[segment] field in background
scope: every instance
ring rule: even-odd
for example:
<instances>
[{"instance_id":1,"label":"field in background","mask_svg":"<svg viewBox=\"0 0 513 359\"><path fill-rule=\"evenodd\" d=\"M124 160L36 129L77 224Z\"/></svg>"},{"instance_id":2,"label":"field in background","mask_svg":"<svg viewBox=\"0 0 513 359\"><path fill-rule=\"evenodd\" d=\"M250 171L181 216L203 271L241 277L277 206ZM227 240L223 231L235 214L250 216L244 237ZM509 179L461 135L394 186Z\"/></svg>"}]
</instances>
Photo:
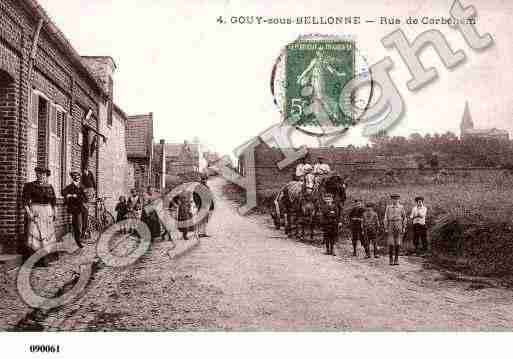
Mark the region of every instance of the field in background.
<instances>
[{"instance_id":1,"label":"field in background","mask_svg":"<svg viewBox=\"0 0 513 359\"><path fill-rule=\"evenodd\" d=\"M377 187L348 187L346 208L348 211L354 199L361 199L365 202L374 202L382 219L386 204L390 201L390 194L397 193L401 195L401 202L409 213L414 203L415 196L422 195L428 208L428 217L429 237L431 250L428 260L445 268L458 271L470 275L499 277L504 278L513 277L513 186L508 178L499 177L486 183L412 185L393 185ZM244 203L244 192L234 184L229 184L224 188L229 198L239 203ZM268 214L275 194L270 192L259 198L259 206L254 212Z\"/></svg>"}]
</instances>

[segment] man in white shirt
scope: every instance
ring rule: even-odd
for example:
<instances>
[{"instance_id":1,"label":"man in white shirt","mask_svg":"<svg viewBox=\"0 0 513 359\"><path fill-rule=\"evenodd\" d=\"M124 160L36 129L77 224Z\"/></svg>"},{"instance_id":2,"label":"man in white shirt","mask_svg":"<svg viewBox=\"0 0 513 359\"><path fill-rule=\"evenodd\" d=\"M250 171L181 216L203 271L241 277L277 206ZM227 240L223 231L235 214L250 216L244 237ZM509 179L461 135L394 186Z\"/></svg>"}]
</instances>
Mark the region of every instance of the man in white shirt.
<instances>
[{"instance_id":1,"label":"man in white shirt","mask_svg":"<svg viewBox=\"0 0 513 359\"><path fill-rule=\"evenodd\" d=\"M306 160L306 156L302 158L301 158L300 162L297 166L296 168L295 179L298 181L302 181L305 174L305 173L304 169L307 164Z\"/></svg>"},{"instance_id":2,"label":"man in white shirt","mask_svg":"<svg viewBox=\"0 0 513 359\"><path fill-rule=\"evenodd\" d=\"M421 196L417 196L415 199L416 205L412 209L410 217L413 223L413 228L414 234L413 241L415 248L416 253L425 252L427 251L427 232L426 221L427 209L424 205L424 198Z\"/></svg>"},{"instance_id":3,"label":"man in white shirt","mask_svg":"<svg viewBox=\"0 0 513 359\"><path fill-rule=\"evenodd\" d=\"M324 158L320 157L318 157L317 162L314 166L314 174L318 176L318 175L327 174L331 171L330 167L328 164L324 163Z\"/></svg>"}]
</instances>

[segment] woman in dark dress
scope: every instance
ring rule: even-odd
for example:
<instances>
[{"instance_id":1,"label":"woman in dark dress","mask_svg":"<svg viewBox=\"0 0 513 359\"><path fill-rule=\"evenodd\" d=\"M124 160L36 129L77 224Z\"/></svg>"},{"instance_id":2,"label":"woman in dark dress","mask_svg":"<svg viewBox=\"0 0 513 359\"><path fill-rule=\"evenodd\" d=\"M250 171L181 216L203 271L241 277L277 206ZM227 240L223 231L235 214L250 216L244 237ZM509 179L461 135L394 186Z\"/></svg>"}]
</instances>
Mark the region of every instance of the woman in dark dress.
<instances>
[{"instance_id":1,"label":"woman in dark dress","mask_svg":"<svg viewBox=\"0 0 513 359\"><path fill-rule=\"evenodd\" d=\"M144 223L146 223L150 231L152 239L159 237L161 228L160 223L157 212L150 207L153 201L159 198L158 193L154 192L151 186L148 186L147 191L143 194L144 207L142 211L142 216L141 218Z\"/></svg>"},{"instance_id":2,"label":"woman in dark dress","mask_svg":"<svg viewBox=\"0 0 513 359\"><path fill-rule=\"evenodd\" d=\"M27 237L27 246L34 252L46 247L56 242L55 229L54 220L55 222L55 214L56 196L52 185L48 183L48 178L51 173L49 169L41 167L36 167L35 169L37 180L25 184L23 190L23 201L28 220L28 224L26 233Z\"/></svg>"},{"instance_id":3,"label":"woman in dark dress","mask_svg":"<svg viewBox=\"0 0 513 359\"><path fill-rule=\"evenodd\" d=\"M188 240L188 232L194 230L194 226L185 222L192 219L193 213L193 208L192 210L193 203L191 199L191 193L186 191L183 192L173 198L173 203L177 206L178 210L177 212L178 226L179 231L181 232L184 240Z\"/></svg>"}]
</instances>

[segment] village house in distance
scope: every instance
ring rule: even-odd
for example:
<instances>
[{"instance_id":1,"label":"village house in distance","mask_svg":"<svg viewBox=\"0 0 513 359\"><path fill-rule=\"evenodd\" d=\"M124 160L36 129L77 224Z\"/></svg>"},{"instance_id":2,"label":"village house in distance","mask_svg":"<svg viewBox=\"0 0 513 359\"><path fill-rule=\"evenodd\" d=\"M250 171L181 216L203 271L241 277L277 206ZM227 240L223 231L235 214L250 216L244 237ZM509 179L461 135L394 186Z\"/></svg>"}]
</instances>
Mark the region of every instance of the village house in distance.
<instances>
[{"instance_id":1,"label":"village house in distance","mask_svg":"<svg viewBox=\"0 0 513 359\"><path fill-rule=\"evenodd\" d=\"M206 151L196 138L191 144L187 140L182 143L167 143L162 138L159 143L153 145L153 171L154 185L157 189L161 190L166 187L166 182L173 182L173 179L189 173L205 173L209 163L207 159L212 159L216 154Z\"/></svg>"}]
</instances>

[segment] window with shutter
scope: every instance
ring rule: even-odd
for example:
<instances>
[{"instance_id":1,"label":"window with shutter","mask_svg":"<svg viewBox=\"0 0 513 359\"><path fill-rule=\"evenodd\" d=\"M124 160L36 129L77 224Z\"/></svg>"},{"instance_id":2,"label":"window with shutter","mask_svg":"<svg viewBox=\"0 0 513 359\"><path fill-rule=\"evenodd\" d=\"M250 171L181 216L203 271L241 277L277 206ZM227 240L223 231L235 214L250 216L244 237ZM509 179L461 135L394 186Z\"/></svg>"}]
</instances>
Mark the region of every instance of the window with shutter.
<instances>
[{"instance_id":1,"label":"window with shutter","mask_svg":"<svg viewBox=\"0 0 513 359\"><path fill-rule=\"evenodd\" d=\"M65 143L63 140L63 126L64 110L59 106L51 103L50 108L50 114L49 118L50 126L50 132L48 148L49 148L49 167L52 173L50 182L53 186L56 193L60 194L63 183L64 183L63 178L64 174L63 168L65 165L65 154L66 148Z\"/></svg>"},{"instance_id":2,"label":"window with shutter","mask_svg":"<svg viewBox=\"0 0 513 359\"><path fill-rule=\"evenodd\" d=\"M72 152L72 145L73 141L72 137L73 129L73 119L71 115L67 114L65 117L65 123L64 128L66 149L65 154L65 167L63 172L64 176L64 181L63 181L66 185L71 183L71 179L68 174L72 168L71 162Z\"/></svg>"},{"instance_id":3,"label":"window with shutter","mask_svg":"<svg viewBox=\"0 0 513 359\"><path fill-rule=\"evenodd\" d=\"M57 118L57 112L56 108L52 103L50 106L50 114L49 118L50 126L50 130L53 135L57 135L57 124L56 126Z\"/></svg>"},{"instance_id":4,"label":"window with shutter","mask_svg":"<svg viewBox=\"0 0 513 359\"><path fill-rule=\"evenodd\" d=\"M57 137L62 138L64 137L64 113L62 110L58 110L57 112L56 121L56 133Z\"/></svg>"},{"instance_id":5,"label":"window with shutter","mask_svg":"<svg viewBox=\"0 0 513 359\"><path fill-rule=\"evenodd\" d=\"M32 92L30 100L30 105L29 120L27 128L27 157L26 162L27 180L32 181L36 179L36 176L34 170L37 164L38 142L38 129L39 107L39 97L36 93Z\"/></svg>"}]
</instances>

